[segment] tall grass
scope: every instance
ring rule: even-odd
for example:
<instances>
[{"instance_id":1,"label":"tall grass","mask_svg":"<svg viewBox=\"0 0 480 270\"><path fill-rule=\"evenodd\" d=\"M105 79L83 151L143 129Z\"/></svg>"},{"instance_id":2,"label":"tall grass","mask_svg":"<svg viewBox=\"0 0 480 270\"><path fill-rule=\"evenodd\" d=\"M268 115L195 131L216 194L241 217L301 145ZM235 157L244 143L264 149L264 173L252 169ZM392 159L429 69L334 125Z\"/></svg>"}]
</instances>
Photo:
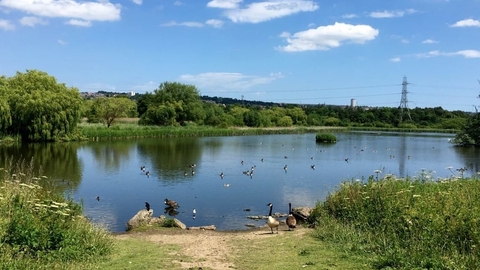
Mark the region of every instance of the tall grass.
<instances>
[{"instance_id":1,"label":"tall grass","mask_svg":"<svg viewBox=\"0 0 480 270\"><path fill-rule=\"evenodd\" d=\"M473 179L446 179L432 182L424 175L414 178L398 179L393 176L388 176L378 180L373 175L366 181L345 181L336 192L328 196L324 202L318 203L312 216L317 225L316 236L324 240L339 244L349 252L359 252L375 258L374 267L378 269L392 268L397 269L480 269L480 181Z\"/></svg>"},{"instance_id":2,"label":"tall grass","mask_svg":"<svg viewBox=\"0 0 480 270\"><path fill-rule=\"evenodd\" d=\"M10 160L6 168L2 168L0 174L0 269L21 269L62 268L73 263L91 262L99 259L110 252L113 243L107 231L93 226L87 219L82 216L82 206L69 199L65 199L62 195L45 190L39 185L41 181L46 181L46 176L36 175L33 169L33 161L29 164L22 162L13 165Z\"/></svg>"},{"instance_id":3,"label":"tall grass","mask_svg":"<svg viewBox=\"0 0 480 270\"><path fill-rule=\"evenodd\" d=\"M300 133L317 132L318 128L295 127L294 129L290 128L234 128L223 128L207 126L199 126L193 125L180 127L162 126L143 126L133 123L125 123L113 125L109 128L102 124L81 123L78 127L80 134L92 140L106 140L132 138L161 137L196 137L219 136L236 136L249 135L272 134L285 134Z\"/></svg>"}]
</instances>

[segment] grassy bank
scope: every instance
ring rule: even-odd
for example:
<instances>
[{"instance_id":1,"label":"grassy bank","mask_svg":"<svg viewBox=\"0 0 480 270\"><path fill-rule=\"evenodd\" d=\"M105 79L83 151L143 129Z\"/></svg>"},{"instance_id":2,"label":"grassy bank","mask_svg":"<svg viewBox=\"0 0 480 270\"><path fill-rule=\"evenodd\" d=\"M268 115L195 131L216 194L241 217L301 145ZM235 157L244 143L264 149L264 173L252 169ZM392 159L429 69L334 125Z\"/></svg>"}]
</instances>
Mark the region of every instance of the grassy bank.
<instances>
[{"instance_id":1,"label":"grassy bank","mask_svg":"<svg viewBox=\"0 0 480 270\"><path fill-rule=\"evenodd\" d=\"M94 124L82 123L78 128L80 133L87 138L94 140L104 140L113 139L136 138L159 137L196 137L219 136L233 136L269 134L281 134L304 133L309 133L316 132L320 130L344 130L344 129L325 127L304 127L282 128L221 128L206 126L192 126L178 127L156 126L143 126L133 123L127 123L117 124L108 128L102 124Z\"/></svg>"},{"instance_id":2,"label":"grassy bank","mask_svg":"<svg viewBox=\"0 0 480 270\"><path fill-rule=\"evenodd\" d=\"M207 126L198 126L194 125L181 127L161 126L143 126L139 125L135 122L123 122L115 124L109 128L102 124L97 124L83 123L78 126L78 130L81 135L90 140L109 140L135 138L162 137L196 137L219 136L265 135L274 134L285 134L306 133L329 132L364 131L381 132L379 131L398 132L419 132L442 133L454 133L454 130L428 129L407 129L391 128L349 127L324 127L320 126L308 127L301 126L287 127L254 128L240 127L235 127L223 128Z\"/></svg>"},{"instance_id":3,"label":"grassy bank","mask_svg":"<svg viewBox=\"0 0 480 270\"><path fill-rule=\"evenodd\" d=\"M56 194L44 189L38 184L42 181L46 181L46 177L34 172L32 164L10 164L0 170L0 269L67 269L72 268L76 265L90 264L95 262L111 251L112 241L109 233L92 225L87 219L83 217L81 205L65 198L60 194Z\"/></svg>"},{"instance_id":4,"label":"grassy bank","mask_svg":"<svg viewBox=\"0 0 480 270\"><path fill-rule=\"evenodd\" d=\"M379 180L372 176L367 182L351 181L343 183L336 192L330 195L325 202L318 203L313 216L317 226L316 237L324 241L335 244L347 253L366 256L374 258L373 267L377 269L480 269L480 220L478 215L480 211L480 181L476 179L445 179L437 181L430 181L427 174L417 178L405 179L398 179L391 175Z\"/></svg>"}]
</instances>

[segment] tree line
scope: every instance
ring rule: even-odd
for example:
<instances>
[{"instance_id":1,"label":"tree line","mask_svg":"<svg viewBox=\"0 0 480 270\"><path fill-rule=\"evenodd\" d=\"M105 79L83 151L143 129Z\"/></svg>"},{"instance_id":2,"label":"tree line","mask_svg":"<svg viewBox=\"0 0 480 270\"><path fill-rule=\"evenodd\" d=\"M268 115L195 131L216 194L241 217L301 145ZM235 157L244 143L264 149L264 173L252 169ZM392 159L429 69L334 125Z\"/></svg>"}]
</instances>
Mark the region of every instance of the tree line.
<instances>
[{"instance_id":1,"label":"tree line","mask_svg":"<svg viewBox=\"0 0 480 270\"><path fill-rule=\"evenodd\" d=\"M68 87L45 72L28 69L25 73L19 72L11 77L0 76L0 133L4 136L18 136L27 141L53 141L75 136L76 126L84 119L91 123L100 122L109 127L122 117L138 117L140 125L174 126L203 125L225 128L230 127L250 127L335 126L371 128L405 128L409 129L424 128L458 130L457 143L466 145L471 144L480 145L480 114L445 110L441 107L404 109L389 107L355 107L320 104L315 105L284 104L269 102L246 101L236 99L201 96L196 86L172 82L161 83L153 92L132 96L117 94L109 95L107 91L102 97L82 98L78 89L74 87Z\"/></svg>"}]
</instances>

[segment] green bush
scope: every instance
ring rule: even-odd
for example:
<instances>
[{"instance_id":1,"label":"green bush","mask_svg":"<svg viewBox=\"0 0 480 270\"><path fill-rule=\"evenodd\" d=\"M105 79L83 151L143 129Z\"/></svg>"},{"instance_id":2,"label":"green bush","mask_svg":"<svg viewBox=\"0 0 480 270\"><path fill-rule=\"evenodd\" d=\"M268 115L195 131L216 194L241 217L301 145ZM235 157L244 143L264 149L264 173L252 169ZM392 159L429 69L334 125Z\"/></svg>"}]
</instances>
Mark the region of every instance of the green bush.
<instances>
[{"instance_id":1,"label":"green bush","mask_svg":"<svg viewBox=\"0 0 480 270\"><path fill-rule=\"evenodd\" d=\"M344 182L336 192L329 195L325 201L318 204L313 212L311 219L317 224L316 236L324 240L336 243L350 252L361 252L375 257L373 266L378 269L480 269L480 235L478 214L480 210L480 182L475 179L464 180L460 179L447 179L440 181L431 181L431 172L426 172L416 178L398 179L391 175L379 180L373 175L365 182L360 180Z\"/></svg>"},{"instance_id":2,"label":"green bush","mask_svg":"<svg viewBox=\"0 0 480 270\"><path fill-rule=\"evenodd\" d=\"M110 253L112 246L112 240L107 231L93 226L82 214L82 207L72 200L66 199L60 194L52 193L45 190L38 183L42 181L47 181L45 177L36 177L33 173L33 165L20 164L17 169L9 167L0 173L0 190L2 190L0 197L0 269L27 268L19 265L41 264L54 262L91 261ZM20 257L23 261L19 262Z\"/></svg>"},{"instance_id":3,"label":"green bush","mask_svg":"<svg viewBox=\"0 0 480 270\"><path fill-rule=\"evenodd\" d=\"M317 134L316 135L316 142L323 143L336 143L337 141L337 140L336 136L330 133L319 133Z\"/></svg>"}]
</instances>

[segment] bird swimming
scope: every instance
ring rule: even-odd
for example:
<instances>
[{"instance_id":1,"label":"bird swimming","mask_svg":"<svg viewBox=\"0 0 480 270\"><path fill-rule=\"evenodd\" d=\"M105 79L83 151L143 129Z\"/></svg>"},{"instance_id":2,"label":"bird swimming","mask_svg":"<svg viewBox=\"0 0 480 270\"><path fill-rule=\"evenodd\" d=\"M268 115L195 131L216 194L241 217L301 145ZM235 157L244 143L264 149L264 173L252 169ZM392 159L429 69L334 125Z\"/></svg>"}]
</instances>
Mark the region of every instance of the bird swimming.
<instances>
[{"instance_id":1,"label":"bird swimming","mask_svg":"<svg viewBox=\"0 0 480 270\"><path fill-rule=\"evenodd\" d=\"M178 208L179 206L177 202L173 200L170 200L166 198L164 201L165 205L166 205L171 208Z\"/></svg>"}]
</instances>

